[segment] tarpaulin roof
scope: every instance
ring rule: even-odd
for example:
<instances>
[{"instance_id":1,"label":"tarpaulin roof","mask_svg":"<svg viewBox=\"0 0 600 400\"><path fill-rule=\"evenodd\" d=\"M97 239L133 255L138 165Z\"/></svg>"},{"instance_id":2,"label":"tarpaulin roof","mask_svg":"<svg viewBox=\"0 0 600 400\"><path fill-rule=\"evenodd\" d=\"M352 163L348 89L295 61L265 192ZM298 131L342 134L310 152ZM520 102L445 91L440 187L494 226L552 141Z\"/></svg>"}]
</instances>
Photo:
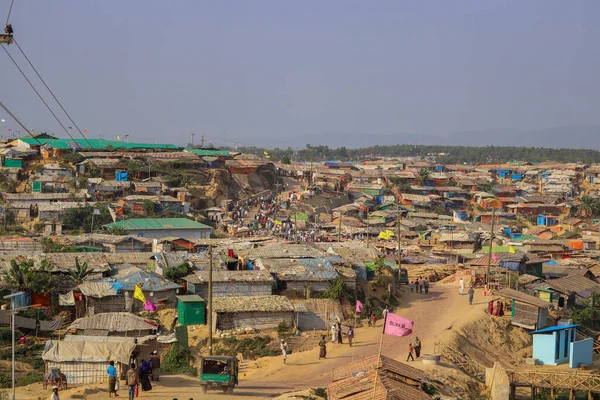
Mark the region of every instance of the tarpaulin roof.
<instances>
[{"instance_id":1,"label":"tarpaulin roof","mask_svg":"<svg viewBox=\"0 0 600 400\"><path fill-rule=\"evenodd\" d=\"M109 296L113 296L117 295L117 290L114 288L112 283L104 282L84 282L79 286L79 290L86 296L98 298L101 298Z\"/></svg>"},{"instance_id":2,"label":"tarpaulin roof","mask_svg":"<svg viewBox=\"0 0 600 400\"><path fill-rule=\"evenodd\" d=\"M42 357L43 361L64 362L101 362L106 363L111 360L126 364L129 363L130 357L136 346L134 342L104 342L87 342L61 341L49 340L46 344Z\"/></svg>"}]
</instances>

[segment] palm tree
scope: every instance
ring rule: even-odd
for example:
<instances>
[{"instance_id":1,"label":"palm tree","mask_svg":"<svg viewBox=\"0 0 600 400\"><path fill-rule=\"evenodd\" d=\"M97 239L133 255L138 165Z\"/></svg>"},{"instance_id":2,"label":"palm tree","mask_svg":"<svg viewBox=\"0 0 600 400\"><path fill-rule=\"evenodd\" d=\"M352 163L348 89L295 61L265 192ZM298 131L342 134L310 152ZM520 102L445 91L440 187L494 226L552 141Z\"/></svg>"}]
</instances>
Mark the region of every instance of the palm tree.
<instances>
[{"instance_id":1,"label":"palm tree","mask_svg":"<svg viewBox=\"0 0 600 400\"><path fill-rule=\"evenodd\" d=\"M88 263L86 262L80 263L78 258L75 258L75 269L69 271L72 278L79 284L88 276L94 272L94 268L88 268Z\"/></svg>"},{"instance_id":2,"label":"palm tree","mask_svg":"<svg viewBox=\"0 0 600 400\"><path fill-rule=\"evenodd\" d=\"M600 199L595 198L588 195L581 196L581 206L587 216L592 217L600 212Z\"/></svg>"},{"instance_id":3,"label":"palm tree","mask_svg":"<svg viewBox=\"0 0 600 400\"><path fill-rule=\"evenodd\" d=\"M422 168L421 168L417 174L416 177L417 182L419 186L424 186L425 184L429 179L431 173L428 169Z\"/></svg>"}]
</instances>

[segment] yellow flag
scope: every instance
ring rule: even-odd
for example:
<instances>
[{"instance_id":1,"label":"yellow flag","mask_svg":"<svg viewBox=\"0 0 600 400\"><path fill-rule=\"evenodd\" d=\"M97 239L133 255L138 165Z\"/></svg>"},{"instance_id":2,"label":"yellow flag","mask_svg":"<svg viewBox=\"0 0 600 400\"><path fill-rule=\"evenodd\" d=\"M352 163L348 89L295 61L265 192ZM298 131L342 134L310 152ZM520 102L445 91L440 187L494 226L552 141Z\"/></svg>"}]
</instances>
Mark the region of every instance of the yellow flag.
<instances>
[{"instance_id":1,"label":"yellow flag","mask_svg":"<svg viewBox=\"0 0 600 400\"><path fill-rule=\"evenodd\" d=\"M509 247L509 252L515 254L516 252L515 248L512 246Z\"/></svg>"},{"instance_id":2,"label":"yellow flag","mask_svg":"<svg viewBox=\"0 0 600 400\"><path fill-rule=\"evenodd\" d=\"M117 140L121 141L119 140L121 140L120 136L117 136Z\"/></svg>"},{"instance_id":3,"label":"yellow flag","mask_svg":"<svg viewBox=\"0 0 600 400\"><path fill-rule=\"evenodd\" d=\"M146 302L145 296L144 295L141 289L136 285L134 291L133 298L137 299L144 303Z\"/></svg>"}]
</instances>

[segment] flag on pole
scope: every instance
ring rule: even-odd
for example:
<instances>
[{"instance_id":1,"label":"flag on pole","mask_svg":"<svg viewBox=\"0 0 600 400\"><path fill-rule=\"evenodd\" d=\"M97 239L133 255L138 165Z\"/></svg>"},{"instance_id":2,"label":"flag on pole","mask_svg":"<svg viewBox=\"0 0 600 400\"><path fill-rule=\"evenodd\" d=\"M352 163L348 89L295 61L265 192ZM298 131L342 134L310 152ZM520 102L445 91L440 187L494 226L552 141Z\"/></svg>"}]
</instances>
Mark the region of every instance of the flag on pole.
<instances>
[{"instance_id":1,"label":"flag on pole","mask_svg":"<svg viewBox=\"0 0 600 400\"><path fill-rule=\"evenodd\" d=\"M457 214L455 210L453 210L453 222L456 223L462 223L464 222L461 217Z\"/></svg>"},{"instance_id":2,"label":"flag on pole","mask_svg":"<svg viewBox=\"0 0 600 400\"><path fill-rule=\"evenodd\" d=\"M357 299L356 306L356 311L357 315L358 313L362 313L363 309L363 305L361 301Z\"/></svg>"},{"instance_id":3,"label":"flag on pole","mask_svg":"<svg viewBox=\"0 0 600 400\"><path fill-rule=\"evenodd\" d=\"M112 218L114 223L118 222L117 221L117 219L115 211L110 207L108 207L108 210Z\"/></svg>"},{"instance_id":4,"label":"flag on pole","mask_svg":"<svg viewBox=\"0 0 600 400\"><path fill-rule=\"evenodd\" d=\"M156 307L150 300L147 300L145 301L144 310L154 312L156 312L157 308Z\"/></svg>"},{"instance_id":5,"label":"flag on pole","mask_svg":"<svg viewBox=\"0 0 600 400\"><path fill-rule=\"evenodd\" d=\"M83 132L86 133L88 132L88 130L84 128Z\"/></svg>"},{"instance_id":6,"label":"flag on pole","mask_svg":"<svg viewBox=\"0 0 600 400\"><path fill-rule=\"evenodd\" d=\"M388 312L384 320L385 325L382 333L394 336L407 336L411 334L414 321L409 320L406 318Z\"/></svg>"},{"instance_id":7,"label":"flag on pole","mask_svg":"<svg viewBox=\"0 0 600 400\"><path fill-rule=\"evenodd\" d=\"M101 215L101 213L99 209L94 209L94 212L93 210L94 215Z\"/></svg>"},{"instance_id":8,"label":"flag on pole","mask_svg":"<svg viewBox=\"0 0 600 400\"><path fill-rule=\"evenodd\" d=\"M117 140L120 141L121 140L120 136L117 136Z\"/></svg>"},{"instance_id":9,"label":"flag on pole","mask_svg":"<svg viewBox=\"0 0 600 400\"><path fill-rule=\"evenodd\" d=\"M144 295L141 289L136 284L134 291L133 298L136 299L140 300L141 302L146 303L146 300Z\"/></svg>"}]
</instances>

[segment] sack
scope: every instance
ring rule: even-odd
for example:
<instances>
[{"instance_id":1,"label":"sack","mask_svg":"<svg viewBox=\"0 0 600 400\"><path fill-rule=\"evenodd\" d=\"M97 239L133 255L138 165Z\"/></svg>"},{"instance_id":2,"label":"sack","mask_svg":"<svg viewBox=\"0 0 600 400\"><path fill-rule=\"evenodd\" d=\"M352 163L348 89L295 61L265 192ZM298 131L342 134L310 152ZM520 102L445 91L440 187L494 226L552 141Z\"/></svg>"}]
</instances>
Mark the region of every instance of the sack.
<instances>
[{"instance_id":1,"label":"sack","mask_svg":"<svg viewBox=\"0 0 600 400\"><path fill-rule=\"evenodd\" d=\"M135 390L135 397L138 397L139 395L139 385L136 385Z\"/></svg>"},{"instance_id":2,"label":"sack","mask_svg":"<svg viewBox=\"0 0 600 400\"><path fill-rule=\"evenodd\" d=\"M115 391L118 391L120 388L120 383L118 379L117 379L115 383Z\"/></svg>"}]
</instances>

